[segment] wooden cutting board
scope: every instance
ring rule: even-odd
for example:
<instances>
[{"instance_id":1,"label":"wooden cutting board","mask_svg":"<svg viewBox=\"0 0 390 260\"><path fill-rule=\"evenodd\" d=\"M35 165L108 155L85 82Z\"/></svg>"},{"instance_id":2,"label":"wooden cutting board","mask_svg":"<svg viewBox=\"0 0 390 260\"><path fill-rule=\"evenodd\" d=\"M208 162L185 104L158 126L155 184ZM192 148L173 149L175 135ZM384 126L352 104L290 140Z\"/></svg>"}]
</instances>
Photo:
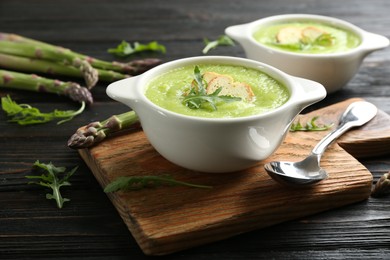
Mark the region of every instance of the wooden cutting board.
<instances>
[{"instance_id":1,"label":"wooden cutting board","mask_svg":"<svg viewBox=\"0 0 390 260\"><path fill-rule=\"evenodd\" d=\"M103 188L119 176L159 175L168 174L177 180L206 185L212 185L213 189L204 189L179 186L162 186L134 191L110 193L108 195L144 253L148 255L162 255L230 237L245 232L274 225L283 222L363 200L369 197L372 184L372 174L351 155L362 157L381 155L389 153L390 133L390 116L382 111L368 124L358 129L350 131L338 140L338 144L331 145L323 156L321 164L329 173L330 177L316 185L297 188L286 187L272 180L263 169L263 164L269 161L282 159L296 161L301 159L309 153L313 147L327 132L290 132L285 141L275 154L265 161L259 163L254 167L243 171L225 174L215 173L211 174L194 172L179 167L162 158L151 146L140 129L115 136L92 148L80 150L80 154L92 171ZM315 116L319 116L317 123L336 124L340 115L350 103L359 99L351 99L299 117L302 124Z\"/></svg>"}]
</instances>

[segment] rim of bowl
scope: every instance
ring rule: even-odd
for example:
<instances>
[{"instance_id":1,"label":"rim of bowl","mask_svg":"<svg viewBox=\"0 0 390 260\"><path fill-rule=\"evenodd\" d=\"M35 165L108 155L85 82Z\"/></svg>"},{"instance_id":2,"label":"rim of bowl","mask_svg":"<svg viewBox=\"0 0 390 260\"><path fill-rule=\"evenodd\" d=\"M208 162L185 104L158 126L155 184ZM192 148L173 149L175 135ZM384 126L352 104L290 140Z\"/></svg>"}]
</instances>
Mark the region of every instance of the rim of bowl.
<instances>
[{"instance_id":1,"label":"rim of bowl","mask_svg":"<svg viewBox=\"0 0 390 260\"><path fill-rule=\"evenodd\" d=\"M274 52L294 56L299 56L313 58L323 57L325 58L339 56L347 56L361 51L361 47L365 41L365 37L362 29L355 25L351 23L341 19L333 17L320 15L310 14L283 14L281 15L277 15L267 17L248 23L249 29L245 32L250 34L247 36L251 42L265 49L270 50ZM333 27L338 28L345 30L350 31L359 37L360 40L360 44L350 50L332 53L299 53L272 48L265 45L256 41L253 36L253 33L263 25L267 25L274 24L282 22L290 22L293 21L303 21L320 22Z\"/></svg>"},{"instance_id":2,"label":"rim of bowl","mask_svg":"<svg viewBox=\"0 0 390 260\"><path fill-rule=\"evenodd\" d=\"M241 121L252 120L264 117L265 118L273 115L288 106L294 105L298 105L296 99L299 98L299 86L295 87L298 83L294 81L290 75L274 67L267 64L245 58L229 56L196 56L194 57L184 58L168 62L160 65L145 72L140 76L138 84L142 86L138 88L138 92L143 102L145 102L158 112L175 116L183 119L201 121L205 122L210 121L222 123L236 121ZM273 78L286 87L290 95L287 101L280 106L264 113L240 117L222 118L213 118L203 117L181 114L159 106L147 98L145 94L146 89L150 81L162 74L176 68L193 64L196 65L197 63L210 64L220 64L236 66L242 66L252 68L264 73Z\"/></svg>"}]
</instances>

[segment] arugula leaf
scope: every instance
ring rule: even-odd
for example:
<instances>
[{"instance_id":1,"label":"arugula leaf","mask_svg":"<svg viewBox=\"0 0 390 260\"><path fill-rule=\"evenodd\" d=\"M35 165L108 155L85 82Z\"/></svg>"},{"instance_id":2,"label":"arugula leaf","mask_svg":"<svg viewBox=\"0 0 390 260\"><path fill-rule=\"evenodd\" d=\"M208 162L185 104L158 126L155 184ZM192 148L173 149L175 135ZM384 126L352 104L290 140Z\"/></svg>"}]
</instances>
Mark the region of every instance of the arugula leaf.
<instances>
[{"instance_id":1,"label":"arugula leaf","mask_svg":"<svg viewBox=\"0 0 390 260\"><path fill-rule=\"evenodd\" d=\"M222 91L222 87L216 89L213 93L209 94L206 93L207 84L204 80L202 75L200 73L199 67L195 65L194 72L195 86L192 86L188 94L183 99L182 103L191 109L198 109L203 108L204 104L209 104L214 111L217 110L217 104L221 102L230 103L228 102L240 101L241 99L240 97L236 97L224 95L217 95Z\"/></svg>"},{"instance_id":2,"label":"arugula leaf","mask_svg":"<svg viewBox=\"0 0 390 260\"><path fill-rule=\"evenodd\" d=\"M54 199L56 202L58 208L62 208L64 203L69 201L71 199L63 198L60 192L60 188L63 186L71 186L71 183L67 180L74 174L78 167L73 168L72 170L65 174L66 168L64 167L58 167L54 166L51 162L48 164L41 163L37 160L34 164L34 168L39 170L43 170L47 174L35 175L24 176L29 179L37 179L40 181L34 182L30 182L27 184L36 184L41 186L51 188L53 193L46 193L46 199Z\"/></svg>"},{"instance_id":3,"label":"arugula leaf","mask_svg":"<svg viewBox=\"0 0 390 260\"><path fill-rule=\"evenodd\" d=\"M229 37L226 35L221 35L217 40L211 41L209 41L206 37L204 40L205 47L204 48L202 51L203 54L205 54L212 49L213 49L219 46L234 46L235 44L233 40Z\"/></svg>"},{"instance_id":4,"label":"arugula leaf","mask_svg":"<svg viewBox=\"0 0 390 260\"><path fill-rule=\"evenodd\" d=\"M333 44L335 37L328 33L324 33L317 37L318 38L312 39L307 37L303 37L298 41L300 42L292 43L287 43L271 42L271 44L280 47L294 51L301 50L309 50L314 47L317 46L321 46L323 47L330 46Z\"/></svg>"},{"instance_id":5,"label":"arugula leaf","mask_svg":"<svg viewBox=\"0 0 390 260\"><path fill-rule=\"evenodd\" d=\"M178 185L191 187L198 188L204 188L208 189L213 187L211 186L199 185L186 182L178 181L174 179L168 175L164 175L162 176L136 176L120 177L110 183L105 187L104 192L108 193L123 190L137 190L142 189L148 187L155 187L160 186L164 184L173 185Z\"/></svg>"},{"instance_id":6,"label":"arugula leaf","mask_svg":"<svg viewBox=\"0 0 390 260\"><path fill-rule=\"evenodd\" d=\"M77 115L82 113L85 108L85 102L82 102L80 109L76 111L72 110L62 111L57 109L50 113L43 113L38 109L31 106L27 104L18 104L12 100L10 96L6 96L1 98L2 108L7 114L10 118L9 122L15 122L21 125L25 125L38 124L45 123L57 119L64 118L56 124L61 124L70 120Z\"/></svg>"},{"instance_id":7,"label":"arugula leaf","mask_svg":"<svg viewBox=\"0 0 390 260\"><path fill-rule=\"evenodd\" d=\"M166 53L166 47L162 45L157 42L158 41L153 41L146 44L142 44L138 42L134 42L133 46L129 43L123 40L116 48L112 48L108 49L108 53L110 53L120 57L124 57L138 52L151 51Z\"/></svg>"},{"instance_id":8,"label":"arugula leaf","mask_svg":"<svg viewBox=\"0 0 390 260\"><path fill-rule=\"evenodd\" d=\"M330 34L326 33L325 33L323 34L322 34L318 37L315 40L312 44L315 45L326 46L330 46L332 45L335 38L335 37Z\"/></svg>"},{"instance_id":9,"label":"arugula leaf","mask_svg":"<svg viewBox=\"0 0 390 260\"><path fill-rule=\"evenodd\" d=\"M315 122L319 117L318 116L314 116L310 121L305 124L307 125L302 125L298 119L298 121L297 123L293 123L290 128L291 133L292 132L297 131L324 131L330 129L333 125L334 124L318 126Z\"/></svg>"}]
</instances>

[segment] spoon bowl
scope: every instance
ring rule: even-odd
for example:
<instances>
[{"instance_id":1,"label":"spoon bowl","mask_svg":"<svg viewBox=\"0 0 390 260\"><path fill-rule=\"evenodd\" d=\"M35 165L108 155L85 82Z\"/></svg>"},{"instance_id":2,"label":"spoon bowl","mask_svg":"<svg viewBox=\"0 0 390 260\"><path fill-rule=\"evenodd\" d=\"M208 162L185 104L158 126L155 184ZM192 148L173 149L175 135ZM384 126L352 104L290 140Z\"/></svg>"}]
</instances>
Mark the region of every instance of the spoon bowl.
<instances>
[{"instance_id":1,"label":"spoon bowl","mask_svg":"<svg viewBox=\"0 0 390 260\"><path fill-rule=\"evenodd\" d=\"M279 161L275 161L265 164L264 167L268 174L275 180L281 183L291 185L307 185L316 183L325 179L328 177L328 173L320 167L320 162L322 154L323 154L328 146L336 139L351 128L364 125L377 115L377 108L371 103L364 101L358 101L349 105L348 107L341 117L338 126L321 140L312 150L308 157L301 161L297 162Z\"/></svg>"}]
</instances>

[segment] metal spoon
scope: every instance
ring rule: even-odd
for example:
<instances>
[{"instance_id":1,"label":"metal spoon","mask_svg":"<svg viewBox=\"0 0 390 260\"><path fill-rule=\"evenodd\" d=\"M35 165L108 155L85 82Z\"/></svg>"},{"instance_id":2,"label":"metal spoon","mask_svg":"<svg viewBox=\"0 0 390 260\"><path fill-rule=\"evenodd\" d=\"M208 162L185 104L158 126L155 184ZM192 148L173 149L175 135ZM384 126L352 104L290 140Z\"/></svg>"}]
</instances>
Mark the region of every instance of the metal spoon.
<instances>
[{"instance_id":1,"label":"metal spoon","mask_svg":"<svg viewBox=\"0 0 390 260\"><path fill-rule=\"evenodd\" d=\"M340 118L338 127L327 135L314 147L309 156L302 161L298 162L278 161L271 162L264 165L266 171L273 179L283 184L296 185L306 185L318 182L328 177L328 173L320 167L320 160L323 153L330 144L348 130L353 127L361 126L370 121L377 114L377 108L371 103L363 101L358 101L349 105L346 110Z\"/></svg>"}]
</instances>

